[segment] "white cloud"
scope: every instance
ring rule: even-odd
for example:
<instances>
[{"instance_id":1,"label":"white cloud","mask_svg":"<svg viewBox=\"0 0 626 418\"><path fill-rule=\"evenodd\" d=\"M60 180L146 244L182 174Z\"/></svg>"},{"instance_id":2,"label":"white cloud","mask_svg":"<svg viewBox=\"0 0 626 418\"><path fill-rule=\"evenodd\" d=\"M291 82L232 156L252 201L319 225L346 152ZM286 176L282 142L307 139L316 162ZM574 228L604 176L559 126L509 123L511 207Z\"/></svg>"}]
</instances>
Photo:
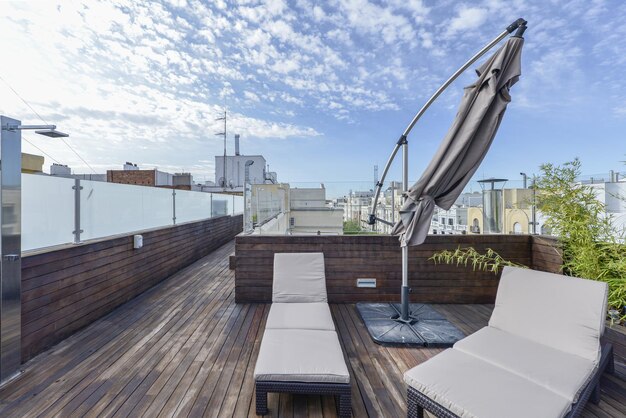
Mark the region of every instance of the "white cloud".
<instances>
[{"instance_id":1,"label":"white cloud","mask_svg":"<svg viewBox=\"0 0 626 418\"><path fill-rule=\"evenodd\" d=\"M255 102L259 102L260 100L259 96L255 93L250 91L244 91L244 97L248 100Z\"/></svg>"},{"instance_id":2,"label":"white cloud","mask_svg":"<svg viewBox=\"0 0 626 418\"><path fill-rule=\"evenodd\" d=\"M131 157L125 154L142 155L154 164L180 158L180 166L196 167L200 158L213 160L213 118L225 105L233 115L233 128L271 145L271 139L296 139L322 136L330 123L362 123L377 112L411 108L430 94L463 61L523 11L530 22L524 56L524 72L515 101L530 106L563 105L576 102L592 66L603 68L596 82L616 86L606 105L617 115L624 114L620 92L623 88L625 26L618 24L626 18L626 6L594 2L588 9L581 6L584 2L557 5L530 0L482 0L450 7L451 2L426 2L419 0L333 0L321 3L312 0L276 1L241 0L236 2L188 0L143 1L139 0L58 0L46 2L2 2L3 10L11 11L0 16L0 38L7 47L3 55L19 57L19 64L0 59L0 72L43 116L68 127L73 145L96 167L105 167ZM0 83L0 112L36 121L37 117ZM67 148L35 139L35 143L59 159L79 168L82 164ZM447 107L458 98L453 92L441 97ZM568 100L555 103L560 95L557 85L568 91ZM315 112L316 118L303 118ZM458 36L466 31L473 36Z\"/></svg>"},{"instance_id":3,"label":"white cloud","mask_svg":"<svg viewBox=\"0 0 626 418\"><path fill-rule=\"evenodd\" d=\"M459 32L462 32L470 29L477 30L486 21L488 13L487 9L476 7L470 7L464 6L459 9L457 16L451 19L448 24L447 36L451 36Z\"/></svg>"}]
</instances>

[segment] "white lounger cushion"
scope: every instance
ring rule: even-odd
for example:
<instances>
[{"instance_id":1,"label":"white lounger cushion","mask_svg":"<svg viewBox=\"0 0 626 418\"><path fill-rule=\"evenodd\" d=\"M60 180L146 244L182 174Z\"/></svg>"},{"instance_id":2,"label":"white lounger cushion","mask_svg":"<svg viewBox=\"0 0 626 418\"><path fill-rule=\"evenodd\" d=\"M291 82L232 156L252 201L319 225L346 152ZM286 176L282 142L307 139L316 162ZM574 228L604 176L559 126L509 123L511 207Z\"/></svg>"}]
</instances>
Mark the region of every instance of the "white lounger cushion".
<instances>
[{"instance_id":1,"label":"white lounger cushion","mask_svg":"<svg viewBox=\"0 0 626 418\"><path fill-rule=\"evenodd\" d=\"M486 327L454 344L455 349L474 356L501 368L518 375L559 394L573 403L577 401L578 397L595 370L595 364L589 360L510 334L492 327Z\"/></svg>"},{"instance_id":2,"label":"white lounger cushion","mask_svg":"<svg viewBox=\"0 0 626 418\"><path fill-rule=\"evenodd\" d=\"M254 377L256 381L280 381L322 383L350 383L350 378L336 331L277 329L266 329L263 338L255 368Z\"/></svg>"},{"instance_id":3,"label":"white lounger cushion","mask_svg":"<svg viewBox=\"0 0 626 418\"><path fill-rule=\"evenodd\" d=\"M404 373L405 382L434 401L463 418L561 418L569 411L571 404L569 400L526 379L455 349L448 349L429 360Z\"/></svg>"},{"instance_id":4,"label":"white lounger cushion","mask_svg":"<svg viewBox=\"0 0 626 418\"><path fill-rule=\"evenodd\" d=\"M601 355L599 339L604 330L608 289L606 283L525 269L505 267L499 283L495 307L488 325L510 333L592 361L597 365Z\"/></svg>"},{"instance_id":5,"label":"white lounger cushion","mask_svg":"<svg viewBox=\"0 0 626 418\"><path fill-rule=\"evenodd\" d=\"M299 329L320 330L335 331L335 328L330 309L327 303L272 303L266 325L266 329Z\"/></svg>"},{"instance_id":6,"label":"white lounger cushion","mask_svg":"<svg viewBox=\"0 0 626 418\"><path fill-rule=\"evenodd\" d=\"M297 303L327 302L327 298L325 274L324 257L323 253L276 253L274 257L273 290L272 302Z\"/></svg>"}]
</instances>

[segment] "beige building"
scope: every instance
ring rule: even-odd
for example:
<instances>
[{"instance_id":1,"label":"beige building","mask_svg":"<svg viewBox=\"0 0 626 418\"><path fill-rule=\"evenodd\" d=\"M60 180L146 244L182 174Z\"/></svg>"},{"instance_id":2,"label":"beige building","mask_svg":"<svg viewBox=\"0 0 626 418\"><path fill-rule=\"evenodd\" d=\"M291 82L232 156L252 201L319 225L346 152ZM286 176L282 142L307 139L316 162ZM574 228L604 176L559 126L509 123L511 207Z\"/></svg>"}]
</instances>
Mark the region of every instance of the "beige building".
<instances>
[{"instance_id":1,"label":"beige building","mask_svg":"<svg viewBox=\"0 0 626 418\"><path fill-rule=\"evenodd\" d=\"M33 174L42 173L43 171L44 157L42 156L31 154L25 153L21 153L22 167L22 173L26 173Z\"/></svg>"},{"instance_id":2,"label":"beige building","mask_svg":"<svg viewBox=\"0 0 626 418\"><path fill-rule=\"evenodd\" d=\"M501 209L502 219L502 233L509 234L527 234L532 233L532 226L533 218L532 209L533 189L504 189L502 195L502 205ZM477 207L473 206L467 208L467 218L469 233L480 234L484 232L483 217L483 206Z\"/></svg>"}]
</instances>

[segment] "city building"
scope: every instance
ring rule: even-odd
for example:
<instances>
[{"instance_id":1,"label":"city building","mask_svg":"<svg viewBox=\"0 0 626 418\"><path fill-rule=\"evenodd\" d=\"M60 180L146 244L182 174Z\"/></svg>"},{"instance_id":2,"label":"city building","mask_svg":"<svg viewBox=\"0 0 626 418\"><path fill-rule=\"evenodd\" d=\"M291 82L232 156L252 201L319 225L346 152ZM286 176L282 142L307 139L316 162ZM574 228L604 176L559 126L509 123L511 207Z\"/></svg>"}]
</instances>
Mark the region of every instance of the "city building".
<instances>
[{"instance_id":1,"label":"city building","mask_svg":"<svg viewBox=\"0 0 626 418\"><path fill-rule=\"evenodd\" d=\"M250 213L251 223L255 233L259 234L318 235L342 235L343 229L344 209L327 204L325 188L292 188L286 183L278 183L276 184L256 184L251 186Z\"/></svg>"},{"instance_id":2,"label":"city building","mask_svg":"<svg viewBox=\"0 0 626 418\"><path fill-rule=\"evenodd\" d=\"M63 164L53 163L50 167L50 175L58 177L72 178L81 180L98 181L107 182L107 174L73 174L71 168L68 166Z\"/></svg>"},{"instance_id":3,"label":"city building","mask_svg":"<svg viewBox=\"0 0 626 418\"><path fill-rule=\"evenodd\" d=\"M448 210L446 210L436 207L432 217L430 233L433 234L467 234L468 225L467 222L468 208L460 205L455 205Z\"/></svg>"},{"instance_id":4,"label":"city building","mask_svg":"<svg viewBox=\"0 0 626 418\"><path fill-rule=\"evenodd\" d=\"M43 171L44 157L42 156L31 154L25 153L21 153L22 167L22 173L37 174L42 173Z\"/></svg>"},{"instance_id":5,"label":"city building","mask_svg":"<svg viewBox=\"0 0 626 418\"><path fill-rule=\"evenodd\" d=\"M371 209L374 192L373 190L368 190L366 191L350 191L348 196L346 196L347 200L346 205L346 210L344 214L344 221L367 221Z\"/></svg>"},{"instance_id":6,"label":"city building","mask_svg":"<svg viewBox=\"0 0 626 418\"><path fill-rule=\"evenodd\" d=\"M541 227L533 228L533 222L537 222L539 218L533 207L533 189L525 188L504 188L495 190L491 189L483 190L483 199L478 203L477 199L471 199L471 206L466 207L467 212L468 232L474 234L494 233L511 234L521 234L540 233ZM491 219L491 229L485 227L485 219Z\"/></svg>"},{"instance_id":7,"label":"city building","mask_svg":"<svg viewBox=\"0 0 626 418\"><path fill-rule=\"evenodd\" d=\"M597 199L605 205L606 209L607 215L612 217L613 224L619 229L626 230L626 178L620 178L620 174L612 170L608 175L608 180L591 180L587 182L595 191Z\"/></svg>"},{"instance_id":8,"label":"city building","mask_svg":"<svg viewBox=\"0 0 626 418\"><path fill-rule=\"evenodd\" d=\"M278 181L276 172L270 172L268 168L267 162L262 155L241 155L239 144L240 136L235 134L235 155L219 155L215 156L215 177L214 186L203 185L204 191L215 191L239 194L243 194L245 183L252 184L276 184Z\"/></svg>"},{"instance_id":9,"label":"city building","mask_svg":"<svg viewBox=\"0 0 626 418\"><path fill-rule=\"evenodd\" d=\"M172 188L174 184L173 181L174 175L154 169L145 170L140 168L135 164L127 162L124 165L122 170L107 170L107 182L114 183L159 187L167 187Z\"/></svg>"},{"instance_id":10,"label":"city building","mask_svg":"<svg viewBox=\"0 0 626 418\"><path fill-rule=\"evenodd\" d=\"M342 209L329 207L326 200L326 190L323 186L319 188L296 188L290 189L289 198L290 207L289 228L292 234L324 234L341 235L343 232L343 224L344 212Z\"/></svg>"},{"instance_id":11,"label":"city building","mask_svg":"<svg viewBox=\"0 0 626 418\"><path fill-rule=\"evenodd\" d=\"M402 194L402 188L400 183L392 181L389 187L381 192L375 214L378 219L382 219L393 224L399 219L399 212L402 206L403 201ZM374 227L376 232L387 234L391 233L393 226L382 222L377 222ZM368 206L367 213L361 219L367 222L372 207L373 193Z\"/></svg>"},{"instance_id":12,"label":"city building","mask_svg":"<svg viewBox=\"0 0 626 418\"><path fill-rule=\"evenodd\" d=\"M264 157L260 155L234 155L232 156L215 156L215 188L224 191L243 193L243 189L246 176L246 164L251 161L252 163L247 166L248 174L248 182L251 184L258 184L277 183L277 174L274 172L268 172L266 168L267 163Z\"/></svg>"}]
</instances>

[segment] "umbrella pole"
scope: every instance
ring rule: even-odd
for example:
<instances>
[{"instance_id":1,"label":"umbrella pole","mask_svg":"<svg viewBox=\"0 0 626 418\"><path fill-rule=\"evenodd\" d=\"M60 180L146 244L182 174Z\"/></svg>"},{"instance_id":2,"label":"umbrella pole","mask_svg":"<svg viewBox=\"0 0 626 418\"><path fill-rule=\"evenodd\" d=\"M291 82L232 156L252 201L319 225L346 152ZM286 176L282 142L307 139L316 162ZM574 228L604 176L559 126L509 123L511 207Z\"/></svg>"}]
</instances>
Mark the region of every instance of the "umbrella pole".
<instances>
[{"instance_id":1,"label":"umbrella pole","mask_svg":"<svg viewBox=\"0 0 626 418\"><path fill-rule=\"evenodd\" d=\"M402 278L401 301L401 313L400 320L403 322L408 322L410 318L409 309L409 294L410 290L408 286L408 245L402 245ZM402 166L403 172L403 192L404 200L406 200L406 193L409 189L408 172L408 140L403 136L402 146L403 156L403 162Z\"/></svg>"},{"instance_id":2,"label":"umbrella pole","mask_svg":"<svg viewBox=\"0 0 626 418\"><path fill-rule=\"evenodd\" d=\"M402 254L402 277L401 300L401 314L400 318L399 318L401 322L410 322L409 300L409 296L410 290L408 286L408 246L401 246Z\"/></svg>"}]
</instances>

